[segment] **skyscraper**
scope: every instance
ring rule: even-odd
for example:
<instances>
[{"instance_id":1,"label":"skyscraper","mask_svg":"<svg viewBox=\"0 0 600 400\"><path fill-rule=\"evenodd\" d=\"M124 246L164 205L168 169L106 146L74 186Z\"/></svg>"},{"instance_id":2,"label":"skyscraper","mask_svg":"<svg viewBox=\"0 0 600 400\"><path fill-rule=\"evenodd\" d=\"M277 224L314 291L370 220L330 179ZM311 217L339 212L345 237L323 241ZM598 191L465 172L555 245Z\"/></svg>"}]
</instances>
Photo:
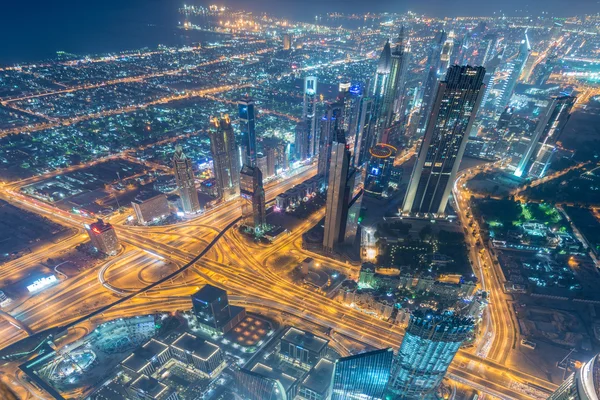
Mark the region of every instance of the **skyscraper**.
<instances>
[{"instance_id":1,"label":"skyscraper","mask_svg":"<svg viewBox=\"0 0 600 400\"><path fill-rule=\"evenodd\" d=\"M520 44L518 53L515 58L508 63L509 73L501 88L501 94L497 97L495 105L499 113L502 112L509 103L520 76L528 59L531 49L526 30L525 32L525 37Z\"/></svg>"},{"instance_id":2,"label":"skyscraper","mask_svg":"<svg viewBox=\"0 0 600 400\"><path fill-rule=\"evenodd\" d=\"M429 50L427 62L425 70L425 76L423 81L422 100L420 110L420 117L418 129L418 133L422 134L427 124L433 103L433 100L438 83L441 60L441 54L442 48L446 40L446 33L442 30L433 41Z\"/></svg>"},{"instance_id":3,"label":"skyscraper","mask_svg":"<svg viewBox=\"0 0 600 400\"><path fill-rule=\"evenodd\" d=\"M576 97L570 96L554 97L541 115L535 129L528 147L517 167L514 174L519 177L526 176L531 176L537 178L543 177L548 167L551 160L552 154L555 150L555 144L567 123L570 117L571 110L576 101Z\"/></svg>"},{"instance_id":4,"label":"skyscraper","mask_svg":"<svg viewBox=\"0 0 600 400\"><path fill-rule=\"evenodd\" d=\"M403 204L403 212L409 213L444 214L453 182L464 152L468 136L480 103L483 92L483 80L486 70L482 67L458 66L452 66L448 70L445 80L440 82L437 91L433 105L433 110L426 129Z\"/></svg>"},{"instance_id":5,"label":"skyscraper","mask_svg":"<svg viewBox=\"0 0 600 400\"><path fill-rule=\"evenodd\" d=\"M252 228L258 234L263 229L266 222L265 193L263 186L262 171L257 167L252 167L245 164L240 173L240 195L242 203L242 213L243 223L248 227Z\"/></svg>"},{"instance_id":6,"label":"skyscraper","mask_svg":"<svg viewBox=\"0 0 600 400\"><path fill-rule=\"evenodd\" d=\"M328 179L329 167L331 156L331 146L343 124L343 117L344 105L343 101L339 100L328 104L327 105L326 112L320 121L319 149L318 164L318 174L323 176L326 182Z\"/></svg>"},{"instance_id":7,"label":"skyscraper","mask_svg":"<svg viewBox=\"0 0 600 400\"><path fill-rule=\"evenodd\" d=\"M228 115L219 118L212 118L213 127L210 133L210 137L211 151L213 159L213 168L218 190L219 197L226 201L238 195L239 187L239 175L240 169L234 132Z\"/></svg>"},{"instance_id":8,"label":"skyscraper","mask_svg":"<svg viewBox=\"0 0 600 400\"><path fill-rule=\"evenodd\" d=\"M399 36L394 44L394 48L391 54L390 65L390 70L389 77L387 81L382 106L380 110L380 118L382 118L383 128L387 128L393 124L396 118L402 118L404 110L404 95L409 56L405 46L404 27L402 27Z\"/></svg>"},{"instance_id":9,"label":"skyscraper","mask_svg":"<svg viewBox=\"0 0 600 400\"><path fill-rule=\"evenodd\" d=\"M307 137L306 140L308 144L307 153L302 158L314 156L318 150L318 138L316 114L317 98L317 78L313 76L305 77L304 81L303 114L303 120L306 125L306 133Z\"/></svg>"},{"instance_id":10,"label":"skyscraper","mask_svg":"<svg viewBox=\"0 0 600 400\"><path fill-rule=\"evenodd\" d=\"M473 322L471 318L460 317L449 313L439 313L426 309L419 309L412 314L400 348L397 357L389 384L389 392L398 398L407 399L422 399L433 394L442 381L450 364L461 345L473 329Z\"/></svg>"},{"instance_id":11,"label":"skyscraper","mask_svg":"<svg viewBox=\"0 0 600 400\"><path fill-rule=\"evenodd\" d=\"M99 218L97 222L85 226L86 230L88 233L92 246L96 248L99 252L110 256L117 255L119 248L119 242L115 231L110 223L106 223Z\"/></svg>"},{"instance_id":12,"label":"skyscraper","mask_svg":"<svg viewBox=\"0 0 600 400\"><path fill-rule=\"evenodd\" d=\"M177 145L175 148L175 153L173 158L174 172L177 186L181 200L184 213L188 214L192 213L196 213L200 211L200 207L197 190L196 191L192 162L183 152L181 146Z\"/></svg>"},{"instance_id":13,"label":"skyscraper","mask_svg":"<svg viewBox=\"0 0 600 400\"><path fill-rule=\"evenodd\" d=\"M373 116L374 102L372 97L361 97L358 107L358 112L356 117L354 146L353 161L353 165L357 167L362 165L368 159L368 151L372 146L374 142L373 132L374 130Z\"/></svg>"},{"instance_id":14,"label":"skyscraper","mask_svg":"<svg viewBox=\"0 0 600 400\"><path fill-rule=\"evenodd\" d=\"M292 39L291 34L287 33L285 33L282 38L283 49L284 51L288 51L291 50L292 44Z\"/></svg>"},{"instance_id":15,"label":"skyscraper","mask_svg":"<svg viewBox=\"0 0 600 400\"><path fill-rule=\"evenodd\" d=\"M346 190L350 164L350 155L343 138L343 131L340 132L336 140L332 142L331 149L331 157L329 169L329 175L326 205L326 212L324 234L323 247L325 251L332 252L337 244L344 240L342 224L345 225L348 212L348 205L346 197Z\"/></svg>"},{"instance_id":16,"label":"skyscraper","mask_svg":"<svg viewBox=\"0 0 600 400\"><path fill-rule=\"evenodd\" d=\"M589 361L583 364L579 370L571 374L547 400L597 400L600 396L600 381L598 378L600 375L600 355L596 355Z\"/></svg>"},{"instance_id":17,"label":"skyscraper","mask_svg":"<svg viewBox=\"0 0 600 400\"><path fill-rule=\"evenodd\" d=\"M255 118L255 105L253 100L249 98L246 98L238 101L238 107L240 128L243 139L243 145L246 149L245 160L245 164L252 166L256 166L256 158L257 154L256 145Z\"/></svg>"},{"instance_id":18,"label":"skyscraper","mask_svg":"<svg viewBox=\"0 0 600 400\"><path fill-rule=\"evenodd\" d=\"M374 112L375 124L374 128L378 142L384 128L384 120L383 115L386 115L385 108L385 97L391 70L391 59L392 57L389 39L384 46L379 59L373 83L371 89L371 94L374 100Z\"/></svg>"},{"instance_id":19,"label":"skyscraper","mask_svg":"<svg viewBox=\"0 0 600 400\"><path fill-rule=\"evenodd\" d=\"M393 356L393 349L387 348L342 358L335 361L332 382L332 393L331 400L361 399L368 400L374 400L383 399L386 391L391 371Z\"/></svg>"}]
</instances>

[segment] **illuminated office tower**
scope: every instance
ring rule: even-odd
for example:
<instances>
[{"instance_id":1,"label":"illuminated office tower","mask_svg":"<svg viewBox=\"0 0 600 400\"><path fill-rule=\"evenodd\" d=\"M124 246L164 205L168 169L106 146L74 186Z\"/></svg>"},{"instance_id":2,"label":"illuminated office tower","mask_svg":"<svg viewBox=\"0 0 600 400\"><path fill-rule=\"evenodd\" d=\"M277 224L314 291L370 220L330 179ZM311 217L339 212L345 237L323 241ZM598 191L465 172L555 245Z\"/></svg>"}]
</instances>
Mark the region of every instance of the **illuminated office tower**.
<instances>
[{"instance_id":1,"label":"illuminated office tower","mask_svg":"<svg viewBox=\"0 0 600 400\"><path fill-rule=\"evenodd\" d=\"M91 244L95 248L101 253L111 256L116 255L119 249L119 242L115 231L110 223L106 223L99 218L97 222L85 226L87 232L90 238Z\"/></svg>"},{"instance_id":2,"label":"illuminated office tower","mask_svg":"<svg viewBox=\"0 0 600 400\"><path fill-rule=\"evenodd\" d=\"M316 109L318 101L317 92L317 78L313 76L309 76L304 79L303 115L303 120L306 125L306 131L308 146L307 157L312 157L318 152L318 139L317 124Z\"/></svg>"},{"instance_id":3,"label":"illuminated office tower","mask_svg":"<svg viewBox=\"0 0 600 400\"><path fill-rule=\"evenodd\" d=\"M261 232L266 222L265 194L263 184L262 173L258 167L252 167L245 164L240 173L240 195L242 203L242 217L244 225L253 229L257 234Z\"/></svg>"},{"instance_id":4,"label":"illuminated office tower","mask_svg":"<svg viewBox=\"0 0 600 400\"><path fill-rule=\"evenodd\" d=\"M583 364L579 370L571 374L548 398L548 400L597 400L600 396L600 355L596 355L589 361Z\"/></svg>"},{"instance_id":5,"label":"illuminated office tower","mask_svg":"<svg viewBox=\"0 0 600 400\"><path fill-rule=\"evenodd\" d=\"M368 151L374 143L374 123L373 119L374 103L373 98L369 97L361 97L358 106L356 117L356 124L354 125L355 133L353 160L353 165L357 167L361 166L368 159Z\"/></svg>"},{"instance_id":6,"label":"illuminated office tower","mask_svg":"<svg viewBox=\"0 0 600 400\"><path fill-rule=\"evenodd\" d=\"M336 141L332 142L326 205L326 212L324 232L323 247L325 251L332 252L337 244L344 241L344 235L346 220L348 213L347 188L350 165L350 155L343 138L344 133L341 130Z\"/></svg>"},{"instance_id":7,"label":"illuminated office tower","mask_svg":"<svg viewBox=\"0 0 600 400\"><path fill-rule=\"evenodd\" d=\"M501 88L501 92L496 101L495 105L500 113L509 103L520 76L529 57L529 54L531 49L526 30L525 35L525 39L521 42L517 56L511 61L508 64L509 73Z\"/></svg>"},{"instance_id":8,"label":"illuminated office tower","mask_svg":"<svg viewBox=\"0 0 600 400\"><path fill-rule=\"evenodd\" d=\"M332 382L332 391L331 400L344 400L351 399L374 400L384 399L385 394L390 376L393 358L393 349L387 348L342 358L335 361Z\"/></svg>"},{"instance_id":9,"label":"illuminated office tower","mask_svg":"<svg viewBox=\"0 0 600 400\"><path fill-rule=\"evenodd\" d=\"M471 128L483 94L483 79L486 71L483 67L453 66L448 69L445 79L439 83L431 114L411 177L402 208L404 213L443 214L445 210L453 183L466 146L469 132Z\"/></svg>"},{"instance_id":10,"label":"illuminated office tower","mask_svg":"<svg viewBox=\"0 0 600 400\"><path fill-rule=\"evenodd\" d=\"M442 49L446 40L446 34L443 30L437 34L436 38L432 43L429 50L423 83L422 98L420 110L420 117L418 131L419 135L423 133L428 121L432 106L439 78L439 73L441 65L441 55Z\"/></svg>"},{"instance_id":11,"label":"illuminated office tower","mask_svg":"<svg viewBox=\"0 0 600 400\"><path fill-rule=\"evenodd\" d=\"M200 207L197 190L196 191L192 162L183 152L181 146L177 145L175 148L175 153L173 158L174 172L176 182L184 213L188 214L200 212Z\"/></svg>"},{"instance_id":12,"label":"illuminated office tower","mask_svg":"<svg viewBox=\"0 0 600 400\"><path fill-rule=\"evenodd\" d=\"M292 38L290 34L288 33L287 33L283 35L282 39L283 49L284 51L288 51L291 50L292 44Z\"/></svg>"},{"instance_id":13,"label":"illuminated office tower","mask_svg":"<svg viewBox=\"0 0 600 400\"><path fill-rule=\"evenodd\" d=\"M309 137L308 126L304 120L296 125L295 133L294 150L295 158L301 162L309 157Z\"/></svg>"},{"instance_id":14,"label":"illuminated office tower","mask_svg":"<svg viewBox=\"0 0 600 400\"><path fill-rule=\"evenodd\" d=\"M343 117L344 105L343 101L339 100L329 104L328 102L325 115L321 118L320 122L318 166L318 174L324 177L325 181L328 182L329 170L329 162L331 158L331 153L332 143L336 138L338 132L343 124Z\"/></svg>"},{"instance_id":15,"label":"illuminated office tower","mask_svg":"<svg viewBox=\"0 0 600 400\"><path fill-rule=\"evenodd\" d=\"M464 340L469 336L473 329L473 319L447 313L438 313L428 309L421 309L412 313L394 365L389 384L389 392L397 398L406 399L423 399L435 394L445 375L449 366Z\"/></svg>"},{"instance_id":16,"label":"illuminated office tower","mask_svg":"<svg viewBox=\"0 0 600 400\"><path fill-rule=\"evenodd\" d=\"M255 116L255 105L253 100L249 98L246 98L238 101L238 106L240 130L243 138L243 145L246 149L245 160L245 164L252 166L256 166L256 158L257 154L256 145Z\"/></svg>"},{"instance_id":17,"label":"illuminated office tower","mask_svg":"<svg viewBox=\"0 0 600 400\"><path fill-rule=\"evenodd\" d=\"M212 118L212 129L210 133L210 139L211 151L213 159L213 168L219 197L224 200L228 200L237 196L239 188L239 173L240 169L234 132L228 115L219 118Z\"/></svg>"},{"instance_id":18,"label":"illuminated office tower","mask_svg":"<svg viewBox=\"0 0 600 400\"><path fill-rule=\"evenodd\" d=\"M570 117L571 110L577 98L573 96L560 96L554 97L541 115L530 141L528 148L519 163L515 171L515 176L522 177L531 176L529 177L539 178L543 177L551 160L552 154L555 150L555 144L567 123Z\"/></svg>"},{"instance_id":19,"label":"illuminated office tower","mask_svg":"<svg viewBox=\"0 0 600 400\"><path fill-rule=\"evenodd\" d=\"M380 117L385 114L384 102L386 95L386 91L391 70L391 60L392 56L390 43L387 41L380 55L374 79L371 88L371 95L374 100L374 127L377 141L383 133L384 125L384 118Z\"/></svg>"},{"instance_id":20,"label":"illuminated office tower","mask_svg":"<svg viewBox=\"0 0 600 400\"><path fill-rule=\"evenodd\" d=\"M454 38L455 36L453 31L450 31L442 47L440 58L440 68L438 74L440 76L444 76L450 66L454 48L454 42L455 44Z\"/></svg>"},{"instance_id":21,"label":"illuminated office tower","mask_svg":"<svg viewBox=\"0 0 600 400\"><path fill-rule=\"evenodd\" d=\"M406 77L409 59L409 55L405 46L404 27L402 27L399 36L394 44L394 48L391 53L390 64L390 70L386 85L384 92L382 105L379 117L382 121L381 124L384 129L390 127L394 122L398 118L402 119L404 110L404 94L406 82Z\"/></svg>"}]
</instances>

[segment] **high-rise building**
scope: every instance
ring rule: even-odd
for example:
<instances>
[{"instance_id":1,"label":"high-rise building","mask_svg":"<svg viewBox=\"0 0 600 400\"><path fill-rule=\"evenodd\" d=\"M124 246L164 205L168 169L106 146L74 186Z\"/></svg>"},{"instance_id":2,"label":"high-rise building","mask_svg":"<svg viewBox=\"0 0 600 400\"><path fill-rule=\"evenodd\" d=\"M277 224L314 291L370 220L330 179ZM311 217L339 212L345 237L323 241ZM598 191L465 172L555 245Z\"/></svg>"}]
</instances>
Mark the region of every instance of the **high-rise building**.
<instances>
[{"instance_id":1,"label":"high-rise building","mask_svg":"<svg viewBox=\"0 0 600 400\"><path fill-rule=\"evenodd\" d=\"M397 152L396 148L388 144L381 143L372 147L369 151L370 157L365 173L364 189L367 194L378 197L387 197L390 184L393 184L392 180L394 169L394 162Z\"/></svg>"},{"instance_id":2,"label":"high-rise building","mask_svg":"<svg viewBox=\"0 0 600 400\"><path fill-rule=\"evenodd\" d=\"M548 400L597 400L600 396L600 355L596 355L589 361L583 364L580 369L570 375L548 398Z\"/></svg>"},{"instance_id":3,"label":"high-rise building","mask_svg":"<svg viewBox=\"0 0 600 400\"><path fill-rule=\"evenodd\" d=\"M119 242L115 231L110 223L106 223L99 218L97 222L85 226L86 230L88 233L92 246L96 248L99 252L110 256L117 255L119 248Z\"/></svg>"},{"instance_id":4,"label":"high-rise building","mask_svg":"<svg viewBox=\"0 0 600 400\"><path fill-rule=\"evenodd\" d=\"M331 150L332 142L336 140L336 136L340 131L341 127L343 124L343 114L344 106L343 101L335 101L337 102L328 103L327 106L325 115L321 118L320 123L319 153L318 158L318 174L323 176L326 181L328 180L330 159L331 159Z\"/></svg>"},{"instance_id":5,"label":"high-rise building","mask_svg":"<svg viewBox=\"0 0 600 400\"><path fill-rule=\"evenodd\" d=\"M526 30L525 37L520 44L518 53L515 58L510 61L507 66L509 71L508 76L500 89L501 94L497 97L495 105L499 113L504 110L504 109L509 103L515 88L529 57L531 49Z\"/></svg>"},{"instance_id":6,"label":"high-rise building","mask_svg":"<svg viewBox=\"0 0 600 400\"><path fill-rule=\"evenodd\" d=\"M313 76L309 76L304 78L303 117L303 121L306 125L306 142L308 143L307 154L301 156L301 159L314 156L318 150L318 139L316 110L318 101L317 90L317 78Z\"/></svg>"},{"instance_id":7,"label":"high-rise building","mask_svg":"<svg viewBox=\"0 0 600 400\"><path fill-rule=\"evenodd\" d=\"M151 221L167 217L170 213L168 202L165 194L151 191L152 192L144 192L139 194L131 203L137 219L138 223L145 225Z\"/></svg>"},{"instance_id":8,"label":"high-rise building","mask_svg":"<svg viewBox=\"0 0 600 400\"><path fill-rule=\"evenodd\" d=\"M393 350L389 348L364 353L338 359L334 364L334 369L332 381L332 391L331 400L361 399L368 400L375 400L384 399L391 371L393 358Z\"/></svg>"},{"instance_id":9,"label":"high-rise building","mask_svg":"<svg viewBox=\"0 0 600 400\"><path fill-rule=\"evenodd\" d=\"M423 133L427 124L433 103L433 101L438 84L441 60L441 52L446 40L446 33L442 30L433 41L429 50L423 83L422 98L420 110L420 117L418 131L419 135Z\"/></svg>"},{"instance_id":10,"label":"high-rise building","mask_svg":"<svg viewBox=\"0 0 600 400\"><path fill-rule=\"evenodd\" d=\"M191 296L192 302L193 312L199 325L204 329L214 333L226 333L245 317L245 310L240 307L231 306L228 301L228 296L226 290L207 284Z\"/></svg>"},{"instance_id":11,"label":"high-rise building","mask_svg":"<svg viewBox=\"0 0 600 400\"><path fill-rule=\"evenodd\" d=\"M243 223L248 227L252 228L258 234L264 227L266 223L265 194L263 184L262 171L257 167L252 167L245 164L240 173L240 195L242 203L242 215Z\"/></svg>"},{"instance_id":12,"label":"high-rise building","mask_svg":"<svg viewBox=\"0 0 600 400\"><path fill-rule=\"evenodd\" d=\"M539 178L543 177L548 167L558 139L569 119L571 110L577 98L573 96L559 96L553 98L541 115L526 151L520 161L515 171L515 176L522 177L531 176L529 177Z\"/></svg>"},{"instance_id":13,"label":"high-rise building","mask_svg":"<svg viewBox=\"0 0 600 400\"><path fill-rule=\"evenodd\" d=\"M386 115L385 104L386 89L388 88L388 81L390 77L392 56L391 51L391 46L388 40L384 46L379 59L374 80L371 87L371 95L374 101L374 127L376 136L378 141L383 132L384 127L384 119L380 116Z\"/></svg>"},{"instance_id":14,"label":"high-rise building","mask_svg":"<svg viewBox=\"0 0 600 400\"><path fill-rule=\"evenodd\" d=\"M266 168L266 177L271 177L275 176L276 172L276 149L272 147L269 147L265 149L267 165Z\"/></svg>"},{"instance_id":15,"label":"high-rise building","mask_svg":"<svg viewBox=\"0 0 600 400\"><path fill-rule=\"evenodd\" d=\"M241 168L239 164L239 159L237 153L237 148L235 140L235 135L228 114L219 119L214 117L212 120L213 127L210 133L210 137L211 151L213 159L213 168L217 186L218 196L224 200L228 200L237 196L239 188L239 173Z\"/></svg>"},{"instance_id":16,"label":"high-rise building","mask_svg":"<svg viewBox=\"0 0 600 400\"><path fill-rule=\"evenodd\" d=\"M389 78L386 83L382 106L380 110L380 116L382 125L384 129L390 127L397 118L403 119L406 76L409 60L409 54L405 46L404 27L402 27L399 35L394 44L394 48L391 54Z\"/></svg>"},{"instance_id":17,"label":"high-rise building","mask_svg":"<svg viewBox=\"0 0 600 400\"><path fill-rule=\"evenodd\" d=\"M329 168L329 175L326 204L326 212L324 234L323 247L325 251L332 252L337 244L344 240L344 233L347 215L348 214L347 189L348 180L350 165L350 155L343 138L343 131L331 145L331 158Z\"/></svg>"},{"instance_id":18,"label":"high-rise building","mask_svg":"<svg viewBox=\"0 0 600 400\"><path fill-rule=\"evenodd\" d=\"M374 123L373 118L374 102L372 97L361 97L358 107L358 112L356 118L356 124L354 125L355 133L353 161L353 165L357 167L361 166L368 158L368 150L372 147L374 140Z\"/></svg>"},{"instance_id":19,"label":"high-rise building","mask_svg":"<svg viewBox=\"0 0 600 400\"><path fill-rule=\"evenodd\" d=\"M252 166L256 165L257 150L256 145L255 116L255 105L253 100L249 98L245 98L238 101L238 112L240 128L242 135L243 145L246 149L245 160L244 164Z\"/></svg>"},{"instance_id":20,"label":"high-rise building","mask_svg":"<svg viewBox=\"0 0 600 400\"><path fill-rule=\"evenodd\" d=\"M411 177L403 205L403 213L443 214L448 201L448 197L464 152L468 136L480 103L483 92L483 79L486 71L483 67L453 66L448 69L445 79L439 83L431 114Z\"/></svg>"},{"instance_id":21,"label":"high-rise building","mask_svg":"<svg viewBox=\"0 0 600 400\"><path fill-rule=\"evenodd\" d=\"M473 329L473 319L446 313L440 313L424 309L413 312L400 347L389 384L389 392L397 398L408 399L422 399L434 394L445 375L449 366L464 340L469 336Z\"/></svg>"},{"instance_id":22,"label":"high-rise building","mask_svg":"<svg viewBox=\"0 0 600 400\"><path fill-rule=\"evenodd\" d=\"M287 33L283 35L282 39L283 49L284 51L288 51L291 50L292 46L292 39L291 34Z\"/></svg>"},{"instance_id":23,"label":"high-rise building","mask_svg":"<svg viewBox=\"0 0 600 400\"><path fill-rule=\"evenodd\" d=\"M200 211L200 205L196 188L193 170L192 161L184 154L180 145L175 146L175 153L173 158L174 172L178 190L181 200L184 213L188 214L192 213L196 213Z\"/></svg>"}]
</instances>

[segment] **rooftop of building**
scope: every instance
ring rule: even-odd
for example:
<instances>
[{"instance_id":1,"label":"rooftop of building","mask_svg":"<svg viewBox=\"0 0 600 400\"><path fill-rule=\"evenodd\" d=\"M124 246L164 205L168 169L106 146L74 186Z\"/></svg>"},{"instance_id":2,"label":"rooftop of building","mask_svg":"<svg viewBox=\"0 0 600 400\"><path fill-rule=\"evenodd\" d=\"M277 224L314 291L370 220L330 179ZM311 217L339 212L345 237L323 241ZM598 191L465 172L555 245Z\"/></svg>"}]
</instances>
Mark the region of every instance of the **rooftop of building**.
<instances>
[{"instance_id":1,"label":"rooftop of building","mask_svg":"<svg viewBox=\"0 0 600 400\"><path fill-rule=\"evenodd\" d=\"M279 381L285 390L286 392L296 383L297 379L294 377L285 373L277 368L273 368L261 363L257 363L251 370L253 372L265 377Z\"/></svg>"},{"instance_id":2,"label":"rooftop of building","mask_svg":"<svg viewBox=\"0 0 600 400\"><path fill-rule=\"evenodd\" d=\"M314 335L314 334L296 328L290 327L281 339L316 353L319 353L327 346L329 341L323 338Z\"/></svg>"},{"instance_id":3,"label":"rooftop of building","mask_svg":"<svg viewBox=\"0 0 600 400\"><path fill-rule=\"evenodd\" d=\"M91 230L96 233L100 233L113 229L112 225L109 223L105 222L101 219L98 219L97 221L89 225Z\"/></svg>"},{"instance_id":4,"label":"rooftop of building","mask_svg":"<svg viewBox=\"0 0 600 400\"><path fill-rule=\"evenodd\" d=\"M206 285L204 286L191 296L195 298L209 303L217 300L222 297L226 297L228 293L224 290L206 283Z\"/></svg>"},{"instance_id":5,"label":"rooftop of building","mask_svg":"<svg viewBox=\"0 0 600 400\"><path fill-rule=\"evenodd\" d=\"M131 383L130 388L139 390L146 396L148 396L153 399L160 399L169 392L168 386L160 382L156 379L145 375L141 375Z\"/></svg>"},{"instance_id":6,"label":"rooftop of building","mask_svg":"<svg viewBox=\"0 0 600 400\"><path fill-rule=\"evenodd\" d=\"M334 367L334 363L326 359L323 358L319 360L316 366L312 368L308 374L304 379L302 383L303 386L317 393L324 395L328 390L331 383L331 379Z\"/></svg>"},{"instance_id":7,"label":"rooftop of building","mask_svg":"<svg viewBox=\"0 0 600 400\"><path fill-rule=\"evenodd\" d=\"M155 198L159 196L166 196L162 193L157 191L152 190L148 190L139 193L132 202L133 203L140 204L147 201Z\"/></svg>"},{"instance_id":8,"label":"rooftop of building","mask_svg":"<svg viewBox=\"0 0 600 400\"><path fill-rule=\"evenodd\" d=\"M142 346L133 351L126 359L121 362L123 366L135 372L139 372L155 357L168 350L168 346L165 344L154 339L151 339Z\"/></svg>"},{"instance_id":9,"label":"rooftop of building","mask_svg":"<svg viewBox=\"0 0 600 400\"><path fill-rule=\"evenodd\" d=\"M218 346L210 342L189 333L183 333L172 343L172 347L184 351L188 352L202 360L208 360L220 350Z\"/></svg>"}]
</instances>

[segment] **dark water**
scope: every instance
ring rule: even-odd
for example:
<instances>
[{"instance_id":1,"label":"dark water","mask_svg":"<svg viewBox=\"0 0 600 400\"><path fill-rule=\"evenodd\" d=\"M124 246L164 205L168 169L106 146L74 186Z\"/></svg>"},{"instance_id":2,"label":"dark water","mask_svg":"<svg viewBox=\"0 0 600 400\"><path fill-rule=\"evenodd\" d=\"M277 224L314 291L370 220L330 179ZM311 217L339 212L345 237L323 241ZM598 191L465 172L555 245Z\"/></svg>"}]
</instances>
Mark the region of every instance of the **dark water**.
<instances>
[{"instance_id":1,"label":"dark water","mask_svg":"<svg viewBox=\"0 0 600 400\"><path fill-rule=\"evenodd\" d=\"M566 8L564 0L529 0L525 11L522 0L487 1L477 0L380 0L373 2L362 0L0 0L0 65L39 60L55 56L57 50L78 54L91 54L139 48L147 46L154 47L159 44L182 45L198 39L176 28L183 19L178 10L184 3L198 5L221 4L258 13L266 12L296 20L315 21L315 16L330 12L347 13L382 12L404 12L409 10L434 16L477 15L490 15L501 10L508 14L530 12L538 14L543 10L559 15L590 14L600 11L600 0L571 0ZM337 21L320 22L338 26Z\"/></svg>"}]
</instances>

